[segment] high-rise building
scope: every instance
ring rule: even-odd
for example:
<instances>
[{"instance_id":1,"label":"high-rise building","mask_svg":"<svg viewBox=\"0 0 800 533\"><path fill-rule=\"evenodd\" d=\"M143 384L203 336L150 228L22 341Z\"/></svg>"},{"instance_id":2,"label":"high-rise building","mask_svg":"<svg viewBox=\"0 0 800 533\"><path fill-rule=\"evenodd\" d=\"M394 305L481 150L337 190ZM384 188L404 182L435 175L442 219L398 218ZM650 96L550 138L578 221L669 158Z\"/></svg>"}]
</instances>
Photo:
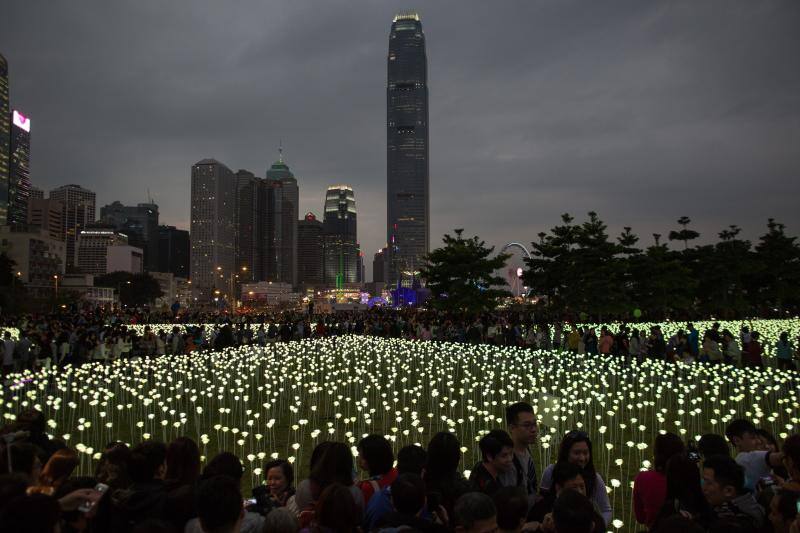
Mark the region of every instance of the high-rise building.
<instances>
[{"instance_id":1,"label":"high-rise building","mask_svg":"<svg viewBox=\"0 0 800 533\"><path fill-rule=\"evenodd\" d=\"M323 282L323 251L324 247L323 234L323 225L312 212L308 212L303 219L298 222L298 284L306 288L321 286Z\"/></svg>"},{"instance_id":2,"label":"high-rise building","mask_svg":"<svg viewBox=\"0 0 800 533\"><path fill-rule=\"evenodd\" d=\"M50 238L64 242L64 231L63 206L60 202L53 199L30 198L28 208L28 216L27 223L31 226L37 226L48 233Z\"/></svg>"},{"instance_id":3,"label":"high-rise building","mask_svg":"<svg viewBox=\"0 0 800 533\"><path fill-rule=\"evenodd\" d=\"M335 185L328 188L326 195L323 225L324 255L324 277L323 281L326 286L340 288L346 283L357 283L359 279L359 253L357 241L357 215L353 189L347 185Z\"/></svg>"},{"instance_id":4,"label":"high-rise building","mask_svg":"<svg viewBox=\"0 0 800 533\"><path fill-rule=\"evenodd\" d=\"M51 238L46 231L39 228L28 227L0 226L0 252L7 254L16 264L17 279L26 285L30 297L37 298L51 298L55 293L57 279L63 278L64 271L65 245L63 240Z\"/></svg>"},{"instance_id":5,"label":"high-rise building","mask_svg":"<svg viewBox=\"0 0 800 533\"><path fill-rule=\"evenodd\" d=\"M112 272L120 271L134 273L141 273L143 264L143 251L139 247L130 246L126 235L119 232L111 225L91 224L89 227L80 231L77 243L77 262L79 271L84 274L102 275Z\"/></svg>"},{"instance_id":6,"label":"high-rise building","mask_svg":"<svg viewBox=\"0 0 800 533\"><path fill-rule=\"evenodd\" d=\"M235 204L236 246L236 267L242 282L258 280L262 271L260 249L262 243L259 238L259 217L262 213L258 210L258 203L261 180L249 171L240 169L235 175L236 199Z\"/></svg>"},{"instance_id":7,"label":"high-rise building","mask_svg":"<svg viewBox=\"0 0 800 533\"><path fill-rule=\"evenodd\" d=\"M49 199L60 202L62 206L62 224L66 246L66 272L70 273L75 271L77 266L76 251L77 237L82 229L85 229L87 225L95 221L95 208L96 196L94 192L74 184L69 184L50 190Z\"/></svg>"},{"instance_id":8,"label":"high-rise building","mask_svg":"<svg viewBox=\"0 0 800 533\"><path fill-rule=\"evenodd\" d=\"M190 254L190 236L188 231L175 228L174 226L160 225L158 233L158 272L166 273L170 273L179 278L188 279L190 274L189 262Z\"/></svg>"},{"instance_id":9,"label":"high-rise building","mask_svg":"<svg viewBox=\"0 0 800 533\"><path fill-rule=\"evenodd\" d=\"M8 198L7 224L17 226L25 225L27 221L28 200L30 195L30 139L31 119L14 109L12 115L9 160Z\"/></svg>"},{"instance_id":10,"label":"high-rise building","mask_svg":"<svg viewBox=\"0 0 800 533\"><path fill-rule=\"evenodd\" d=\"M0 53L0 225L4 225L7 221L8 201L9 169L10 138L11 134L11 115L9 89L8 64L4 56Z\"/></svg>"},{"instance_id":11,"label":"high-rise building","mask_svg":"<svg viewBox=\"0 0 800 533\"><path fill-rule=\"evenodd\" d=\"M421 265L423 256L429 252L429 142L427 68L425 38L419 16L415 13L402 13L395 16L390 32L388 60L387 107L387 233L389 257L388 283L395 284L402 278L404 283L410 284L412 280L403 278L403 272L417 270Z\"/></svg>"},{"instance_id":12,"label":"high-rise building","mask_svg":"<svg viewBox=\"0 0 800 533\"><path fill-rule=\"evenodd\" d=\"M191 220L190 224L191 246L191 254L190 267L193 285L200 299L207 301L212 297L215 289L227 293L231 277L236 274L235 240L235 211L234 207L236 194L233 172L225 165L213 159L204 159L193 165L191 173Z\"/></svg>"},{"instance_id":13,"label":"high-rise building","mask_svg":"<svg viewBox=\"0 0 800 533\"><path fill-rule=\"evenodd\" d=\"M386 283L386 268L387 250L386 248L382 248L375 253L373 257L373 283Z\"/></svg>"},{"instance_id":14,"label":"high-rise building","mask_svg":"<svg viewBox=\"0 0 800 533\"><path fill-rule=\"evenodd\" d=\"M280 183L281 189L281 212L280 249L280 280L293 286L297 285L297 234L299 211L299 190L297 181L282 156L282 149L279 149L279 158L266 172L266 180Z\"/></svg>"},{"instance_id":15,"label":"high-rise building","mask_svg":"<svg viewBox=\"0 0 800 533\"><path fill-rule=\"evenodd\" d=\"M135 206L126 206L117 200L100 208L100 221L111 225L117 230L127 235L129 244L142 249L144 253L144 269L148 271L158 271L159 265L158 257L159 247L158 237L159 233L159 215L158 206L153 203L140 203Z\"/></svg>"},{"instance_id":16,"label":"high-rise building","mask_svg":"<svg viewBox=\"0 0 800 533\"><path fill-rule=\"evenodd\" d=\"M29 199L31 200L40 199L44 199L44 191L41 189L33 185L31 185L30 190L30 194Z\"/></svg>"}]
</instances>

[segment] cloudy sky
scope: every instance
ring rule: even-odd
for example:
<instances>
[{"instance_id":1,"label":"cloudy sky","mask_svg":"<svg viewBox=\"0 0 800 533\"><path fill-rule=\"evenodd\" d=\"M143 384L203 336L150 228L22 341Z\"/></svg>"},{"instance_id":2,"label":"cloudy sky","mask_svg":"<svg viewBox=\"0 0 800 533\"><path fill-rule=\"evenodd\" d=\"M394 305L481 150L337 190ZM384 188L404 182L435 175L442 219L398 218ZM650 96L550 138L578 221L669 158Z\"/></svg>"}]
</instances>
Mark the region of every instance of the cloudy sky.
<instances>
[{"instance_id":1,"label":"cloudy sky","mask_svg":"<svg viewBox=\"0 0 800 533\"><path fill-rule=\"evenodd\" d=\"M162 222L188 228L190 165L211 156L235 169L244 168L261 175L277 155L278 140L300 184L302 210L320 214L326 185L344 182L354 187L359 215L359 238L368 257L385 242L385 65L391 19L398 10L417 9L422 17L429 59L432 246L437 246L443 233L459 226L499 247L510 240L529 242L556 223L561 212L580 216L595 209L615 233L628 224L649 244L653 232L667 234L679 216L690 215L696 229L709 238L729 224L739 224L750 239L760 235L769 216L786 223L792 235L800 232L800 1L573 2L566 0L382 2L373 1L62 1L4 0L0 20L0 52L9 60L12 106L32 117L32 182L44 189L75 182L98 192L98 207L117 199L127 204L146 200L148 190L160 207Z\"/></svg>"}]
</instances>

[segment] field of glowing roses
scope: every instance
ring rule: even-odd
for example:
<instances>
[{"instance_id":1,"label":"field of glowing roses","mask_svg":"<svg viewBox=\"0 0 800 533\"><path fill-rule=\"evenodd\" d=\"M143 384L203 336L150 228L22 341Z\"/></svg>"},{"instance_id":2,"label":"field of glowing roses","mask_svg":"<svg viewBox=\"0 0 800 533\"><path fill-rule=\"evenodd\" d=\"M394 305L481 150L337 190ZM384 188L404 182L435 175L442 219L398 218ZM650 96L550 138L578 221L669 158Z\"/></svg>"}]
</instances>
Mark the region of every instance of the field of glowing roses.
<instances>
[{"instance_id":1,"label":"field of glowing roses","mask_svg":"<svg viewBox=\"0 0 800 533\"><path fill-rule=\"evenodd\" d=\"M659 432L672 431L690 440L705 432L722 433L728 420L745 416L781 438L798 431L798 373L767 368L764 372L727 366L686 365L647 361L640 366L627 366L622 359L518 348L345 336L198 353L187 356L118 361L19 374L3 391L0 414L10 422L21 409L35 407L46 414L50 432L80 452L82 472L89 472L106 443L119 439L133 444L147 438L168 441L182 434L196 439L205 458L221 450L233 451L243 459L249 484L264 482L262 466L267 459L281 456L296 464L298 478L306 473L311 449L322 440L341 440L353 445L367 433L383 433L396 449L415 442L424 445L438 431L453 431L463 443L463 469L468 472L481 457L476 442L486 430L504 427L504 406L521 399L536 405L541 424L539 444L533 451L539 472L555 458L561 434L576 427L587 431L593 440L595 465L607 483L615 515L608 529L634 530L630 488L637 472L650 466L653 439ZM772 337L760 324L757 329Z\"/></svg>"}]
</instances>

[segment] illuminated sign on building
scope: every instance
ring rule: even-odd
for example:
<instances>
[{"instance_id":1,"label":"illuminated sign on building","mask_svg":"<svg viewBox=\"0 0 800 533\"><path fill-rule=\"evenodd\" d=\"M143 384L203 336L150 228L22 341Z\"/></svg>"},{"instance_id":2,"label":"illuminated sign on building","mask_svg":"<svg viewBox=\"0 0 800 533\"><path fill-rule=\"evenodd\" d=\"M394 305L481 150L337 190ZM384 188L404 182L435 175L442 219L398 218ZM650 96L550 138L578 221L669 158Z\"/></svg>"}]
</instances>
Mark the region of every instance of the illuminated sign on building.
<instances>
[{"instance_id":1,"label":"illuminated sign on building","mask_svg":"<svg viewBox=\"0 0 800 533\"><path fill-rule=\"evenodd\" d=\"M30 118L23 115L19 112L17 110L13 110L13 124L29 133L30 131Z\"/></svg>"}]
</instances>

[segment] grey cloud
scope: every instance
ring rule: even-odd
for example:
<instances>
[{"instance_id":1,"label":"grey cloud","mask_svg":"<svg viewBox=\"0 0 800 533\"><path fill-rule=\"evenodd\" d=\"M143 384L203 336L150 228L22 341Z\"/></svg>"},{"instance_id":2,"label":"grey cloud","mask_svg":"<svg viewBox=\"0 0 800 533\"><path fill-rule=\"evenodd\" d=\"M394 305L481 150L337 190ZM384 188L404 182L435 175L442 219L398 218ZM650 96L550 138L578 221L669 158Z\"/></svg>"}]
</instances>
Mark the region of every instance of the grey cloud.
<instances>
[{"instance_id":1,"label":"grey cloud","mask_svg":"<svg viewBox=\"0 0 800 533\"><path fill-rule=\"evenodd\" d=\"M667 233L679 215L690 215L701 233L711 236L729 223L738 223L752 239L762 232L767 216L777 217L800 234L800 217L796 202L800 188L800 72L796 51L800 48L800 4L791 0L755 3L744 1L623 2L529 1L490 2L448 0L419 5L428 42L431 113L432 246L437 246L442 233L461 226L498 246L510 240L529 242L567 211L579 216L596 209L609 224L612 235L628 224L648 243L652 232ZM33 117L33 182L45 188L76 181L98 191L98 203L142 201L149 187L166 222L187 225L189 208L189 167L206 156L262 175L282 138L287 160L300 180L302 210L320 214L325 186L341 181L354 185L358 207L360 239L368 261L385 240L385 59L390 21L395 11L414 7L402 2L337 1L143 2L40 2L9 0L0 19L0 51L10 60L12 103Z\"/></svg>"}]
</instances>

